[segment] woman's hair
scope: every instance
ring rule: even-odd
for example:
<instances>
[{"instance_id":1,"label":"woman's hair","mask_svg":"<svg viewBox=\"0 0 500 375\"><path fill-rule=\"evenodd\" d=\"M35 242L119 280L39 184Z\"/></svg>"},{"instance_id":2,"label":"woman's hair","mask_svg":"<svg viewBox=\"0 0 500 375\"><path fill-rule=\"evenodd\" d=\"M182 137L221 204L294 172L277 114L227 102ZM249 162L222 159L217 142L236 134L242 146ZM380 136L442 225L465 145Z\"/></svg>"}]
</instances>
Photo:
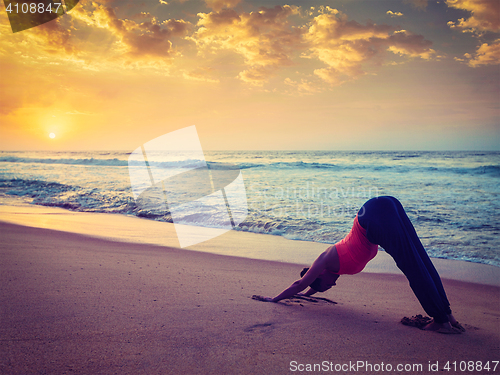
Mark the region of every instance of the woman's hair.
<instances>
[{"instance_id":1,"label":"woman's hair","mask_svg":"<svg viewBox=\"0 0 500 375\"><path fill-rule=\"evenodd\" d=\"M321 280L318 276L310 285L310 287L315 290L318 291L321 289ZM310 268L303 268L303 269L300 274L302 278L309 269Z\"/></svg>"}]
</instances>

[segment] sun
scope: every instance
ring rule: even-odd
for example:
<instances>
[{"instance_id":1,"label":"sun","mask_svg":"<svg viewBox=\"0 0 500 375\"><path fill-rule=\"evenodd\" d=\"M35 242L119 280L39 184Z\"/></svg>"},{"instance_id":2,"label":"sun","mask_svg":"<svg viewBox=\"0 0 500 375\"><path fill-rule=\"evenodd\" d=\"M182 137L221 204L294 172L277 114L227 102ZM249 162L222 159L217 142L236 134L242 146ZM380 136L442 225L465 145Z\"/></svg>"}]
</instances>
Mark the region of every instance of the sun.
<instances>
[{"instance_id":1,"label":"sun","mask_svg":"<svg viewBox=\"0 0 500 375\"><path fill-rule=\"evenodd\" d=\"M56 137L55 133L50 133L49 136L52 140L53 139Z\"/></svg>"}]
</instances>

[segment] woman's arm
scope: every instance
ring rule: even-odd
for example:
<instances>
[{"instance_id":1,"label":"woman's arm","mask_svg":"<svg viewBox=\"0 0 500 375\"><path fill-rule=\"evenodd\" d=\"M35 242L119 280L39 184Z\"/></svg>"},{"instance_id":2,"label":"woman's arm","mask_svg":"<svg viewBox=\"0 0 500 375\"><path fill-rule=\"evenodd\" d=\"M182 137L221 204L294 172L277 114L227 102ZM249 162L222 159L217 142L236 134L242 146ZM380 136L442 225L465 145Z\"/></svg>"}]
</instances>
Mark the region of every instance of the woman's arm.
<instances>
[{"instance_id":1,"label":"woman's arm","mask_svg":"<svg viewBox=\"0 0 500 375\"><path fill-rule=\"evenodd\" d=\"M306 273L301 279L296 281L289 287L277 296L273 298L266 298L267 301L272 302L277 302L283 299L289 298L297 294L307 288L326 268L326 252L323 252L313 263L312 265ZM309 292L308 290L307 295L314 294Z\"/></svg>"}]
</instances>

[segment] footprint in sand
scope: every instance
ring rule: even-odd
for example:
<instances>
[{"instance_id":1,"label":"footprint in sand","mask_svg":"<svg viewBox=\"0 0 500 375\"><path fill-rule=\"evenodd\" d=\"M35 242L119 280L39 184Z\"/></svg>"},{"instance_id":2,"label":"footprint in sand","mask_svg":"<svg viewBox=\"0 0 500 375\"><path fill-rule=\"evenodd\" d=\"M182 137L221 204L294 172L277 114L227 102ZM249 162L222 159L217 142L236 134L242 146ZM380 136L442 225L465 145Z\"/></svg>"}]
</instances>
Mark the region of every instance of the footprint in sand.
<instances>
[{"instance_id":1,"label":"footprint in sand","mask_svg":"<svg viewBox=\"0 0 500 375\"><path fill-rule=\"evenodd\" d=\"M281 301L284 304L288 306L294 306L298 305L302 307L306 306L310 303L316 305L333 305L337 304L337 303L331 300L325 298L317 297L312 297L294 296L294 297Z\"/></svg>"},{"instance_id":2,"label":"footprint in sand","mask_svg":"<svg viewBox=\"0 0 500 375\"><path fill-rule=\"evenodd\" d=\"M481 330L479 329L481 328L477 327L467 324L462 324L462 326L467 330L465 331L470 331Z\"/></svg>"},{"instance_id":3,"label":"footprint in sand","mask_svg":"<svg viewBox=\"0 0 500 375\"><path fill-rule=\"evenodd\" d=\"M296 300L302 301L306 301L314 303L327 304L337 304L337 302L330 300L326 298L318 297L311 297L299 296L295 296L289 300L292 300L290 301L297 302Z\"/></svg>"},{"instance_id":4,"label":"footprint in sand","mask_svg":"<svg viewBox=\"0 0 500 375\"><path fill-rule=\"evenodd\" d=\"M286 299L277 303L282 303L286 305L294 305L298 304L302 306L305 306L300 302L305 302L303 301L322 304L337 304L337 302L335 302L326 298L318 297L295 296L288 299ZM265 297L258 295L254 295L253 294L252 299L260 301L267 302Z\"/></svg>"},{"instance_id":5,"label":"footprint in sand","mask_svg":"<svg viewBox=\"0 0 500 375\"><path fill-rule=\"evenodd\" d=\"M257 331L262 333L269 332L275 327L273 327L273 323L266 323L262 324L256 324L251 326L244 329L244 332L253 332Z\"/></svg>"}]
</instances>

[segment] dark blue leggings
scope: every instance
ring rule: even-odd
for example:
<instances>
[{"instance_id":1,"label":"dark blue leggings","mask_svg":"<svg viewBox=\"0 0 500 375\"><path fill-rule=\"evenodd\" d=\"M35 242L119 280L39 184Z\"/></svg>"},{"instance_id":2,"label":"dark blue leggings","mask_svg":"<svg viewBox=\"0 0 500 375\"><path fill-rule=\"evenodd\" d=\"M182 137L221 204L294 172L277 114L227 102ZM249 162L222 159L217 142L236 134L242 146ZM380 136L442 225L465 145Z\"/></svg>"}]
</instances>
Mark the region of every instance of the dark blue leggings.
<instances>
[{"instance_id":1,"label":"dark blue leggings","mask_svg":"<svg viewBox=\"0 0 500 375\"><path fill-rule=\"evenodd\" d=\"M386 252L392 256L398 267L406 276L413 291L426 313L433 318L435 322L440 323L448 322L447 314L451 314L450 306L440 278L416 233L414 228L401 204L396 198L388 196L369 199L358 212L358 222L367 232L367 237L370 242L380 245Z\"/></svg>"}]
</instances>

